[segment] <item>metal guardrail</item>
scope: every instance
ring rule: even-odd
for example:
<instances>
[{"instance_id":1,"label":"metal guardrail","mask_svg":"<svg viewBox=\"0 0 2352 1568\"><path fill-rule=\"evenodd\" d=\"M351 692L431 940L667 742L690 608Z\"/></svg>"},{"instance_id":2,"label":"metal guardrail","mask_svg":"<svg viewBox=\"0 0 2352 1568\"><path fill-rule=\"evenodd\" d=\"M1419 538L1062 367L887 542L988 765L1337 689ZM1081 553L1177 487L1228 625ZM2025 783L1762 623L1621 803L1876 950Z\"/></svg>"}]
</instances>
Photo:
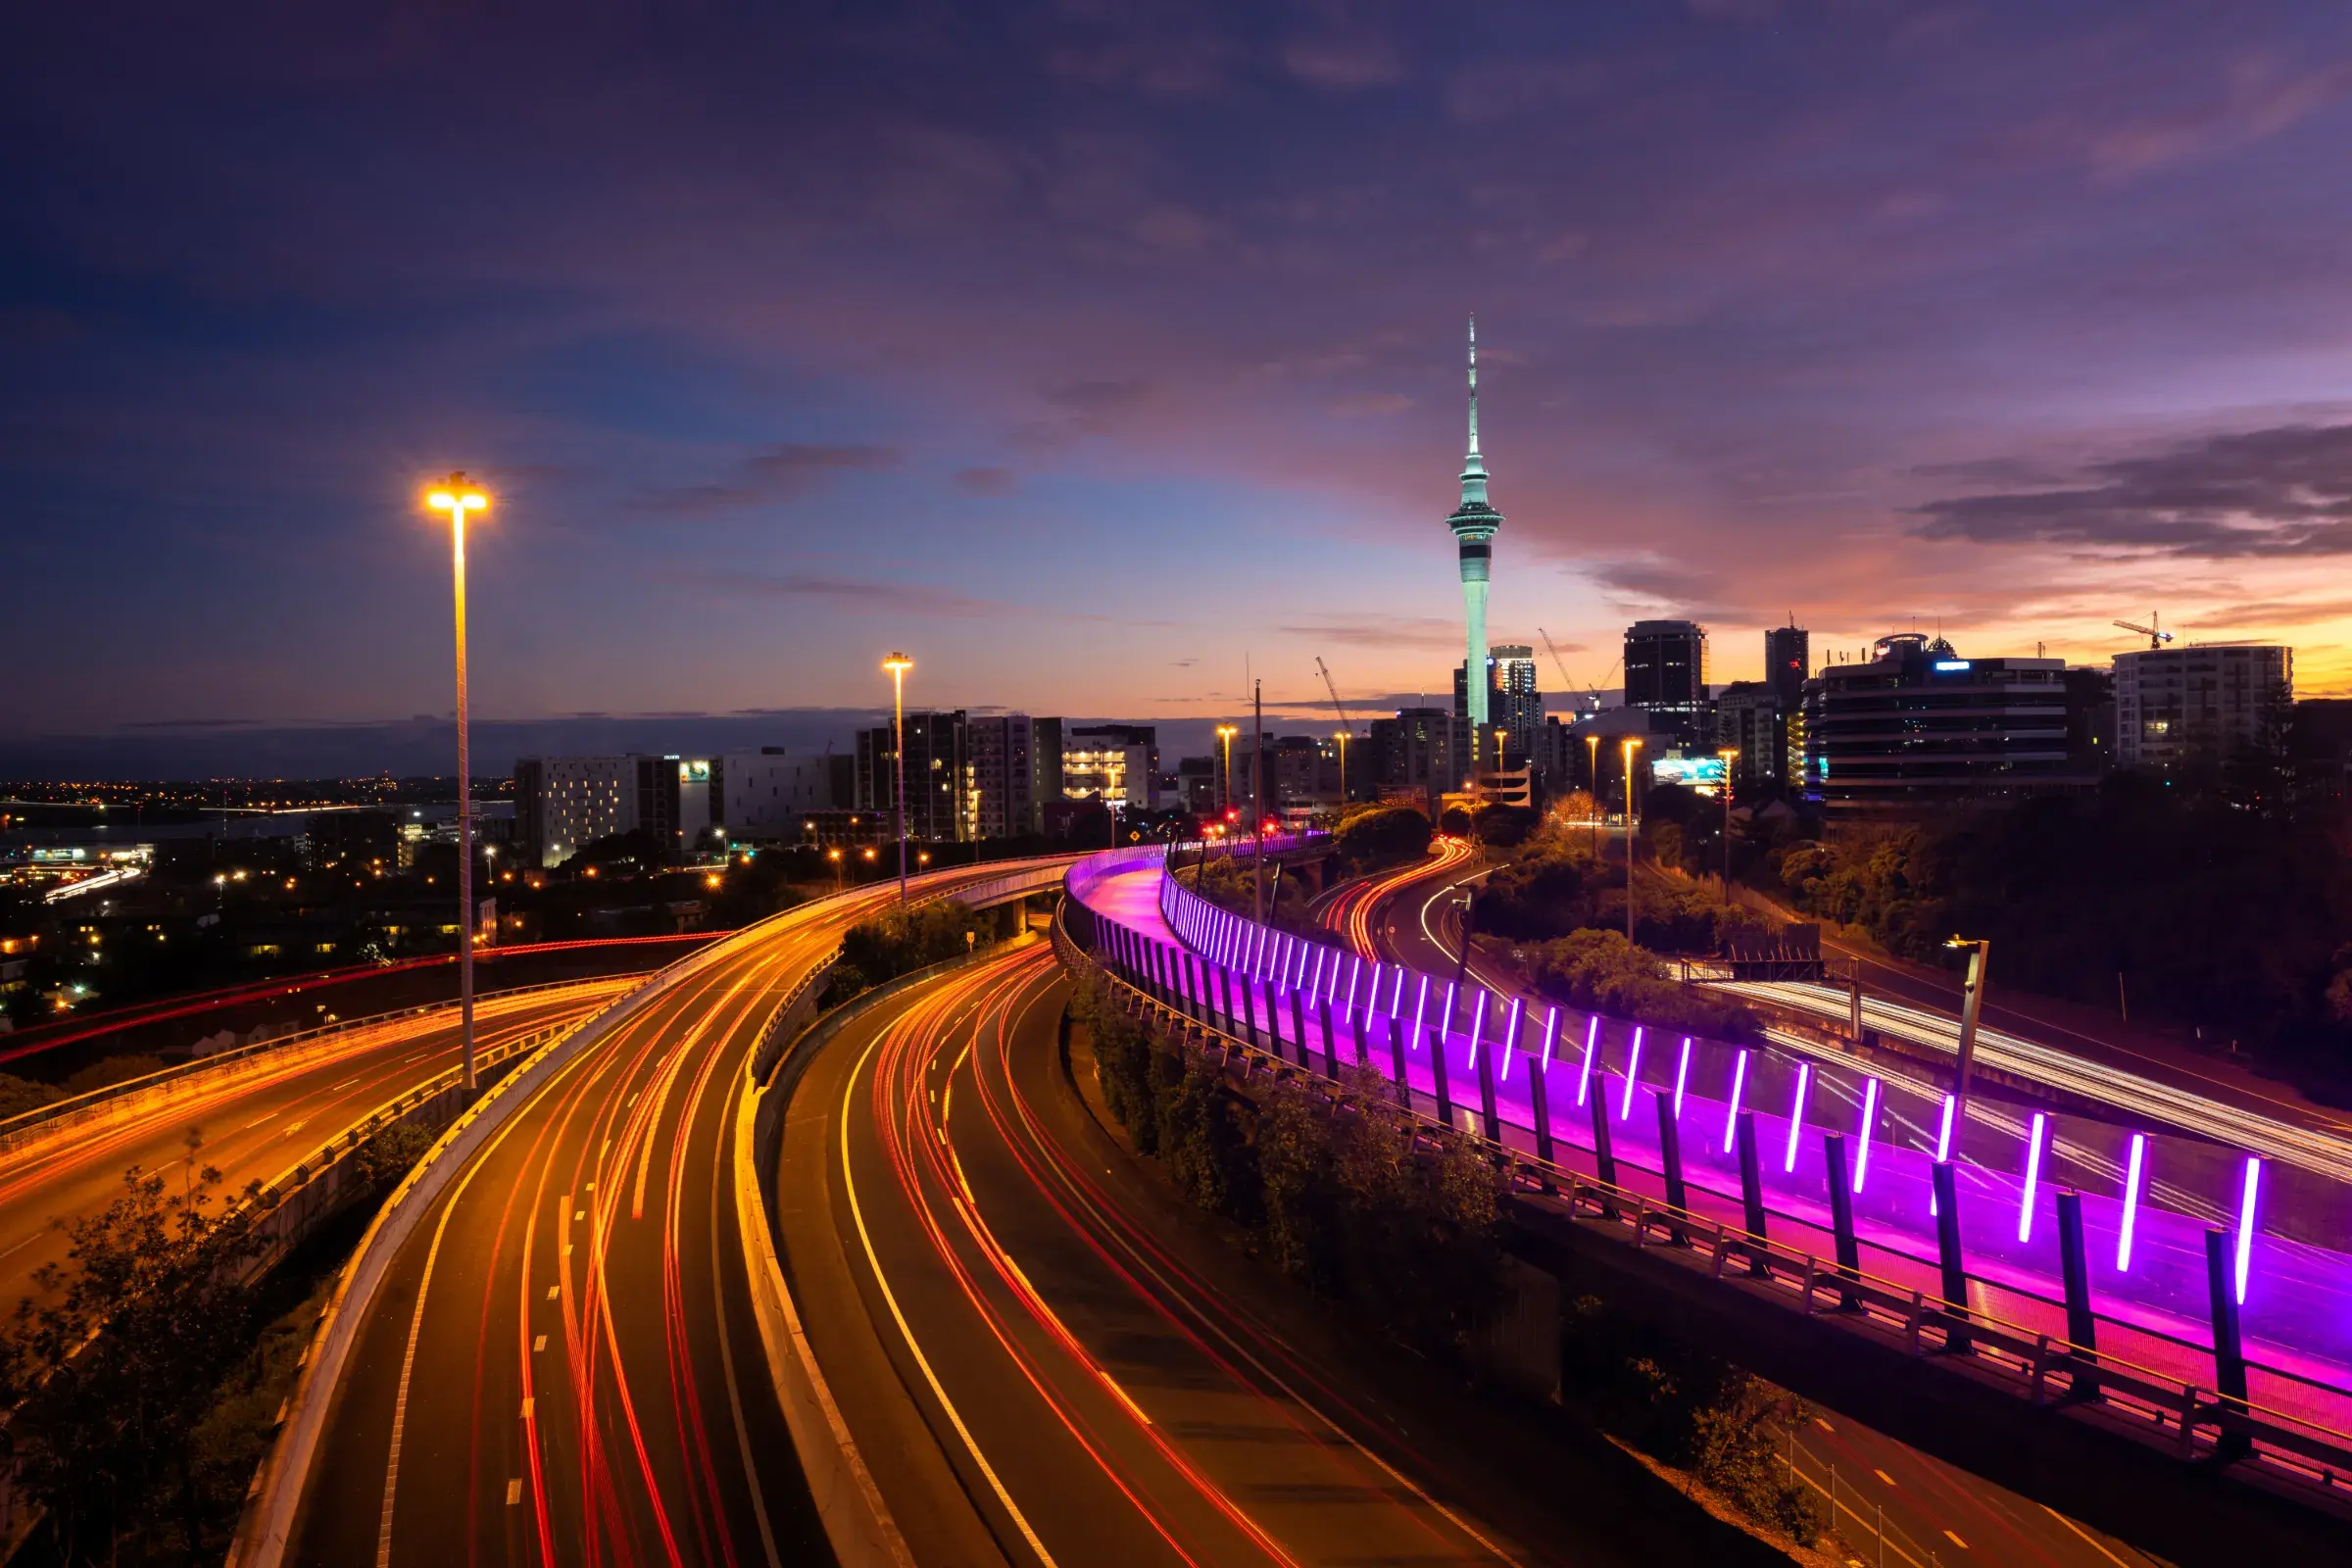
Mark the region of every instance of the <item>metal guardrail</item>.
<instances>
[{"instance_id":1,"label":"metal guardrail","mask_svg":"<svg viewBox=\"0 0 2352 1568\"><path fill-rule=\"evenodd\" d=\"M2049 1335L2010 1325L1984 1311L1790 1248L1639 1191L1484 1138L1478 1140L1508 1175L1515 1200L1558 1203L1572 1220L1595 1219L1626 1234L1632 1244L1703 1262L1716 1281L1746 1281L1756 1294L1795 1300L1807 1315L1823 1314L1898 1335L1911 1355L1946 1350L2021 1386L2034 1403L2099 1404L2148 1423L2142 1430L2165 1433L2182 1460L2213 1452L2226 1437L2244 1440L2268 1472L2339 1500L2352 1499L2352 1436ZM1235 1035L1135 985L1080 948L1068 930L1063 906L1052 930L1056 956L1067 970L1102 975L1131 1013L1221 1052L1228 1068L1238 1056L1245 1084L1255 1075L1312 1078L1342 1102L1361 1090ZM1399 1107L1426 1135L1474 1136L1406 1104ZM1621 1155L1618 1166L1644 1169Z\"/></svg>"},{"instance_id":2,"label":"metal guardrail","mask_svg":"<svg viewBox=\"0 0 2352 1568\"><path fill-rule=\"evenodd\" d=\"M116 1101L171 1087L180 1081L228 1068L423 1014L456 1010L461 1004L451 1002L418 1004L287 1034L199 1057L138 1077L26 1110L0 1122L0 1153L6 1153L35 1135L92 1118ZM563 989L608 987L618 993L631 988L622 982L643 983L650 975L633 974L611 977L573 978L501 990L477 997L477 1016L483 1004Z\"/></svg>"}]
</instances>

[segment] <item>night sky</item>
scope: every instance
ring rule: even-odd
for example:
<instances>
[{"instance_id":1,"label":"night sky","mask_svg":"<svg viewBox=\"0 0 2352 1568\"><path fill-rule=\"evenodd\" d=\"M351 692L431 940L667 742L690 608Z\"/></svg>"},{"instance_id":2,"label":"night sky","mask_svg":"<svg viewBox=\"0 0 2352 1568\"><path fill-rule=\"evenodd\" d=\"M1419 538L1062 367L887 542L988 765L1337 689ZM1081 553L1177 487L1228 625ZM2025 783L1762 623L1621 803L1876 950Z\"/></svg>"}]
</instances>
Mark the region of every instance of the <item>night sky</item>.
<instances>
[{"instance_id":1,"label":"night sky","mask_svg":"<svg viewBox=\"0 0 2352 1568\"><path fill-rule=\"evenodd\" d=\"M912 653L911 703L1205 721L1234 710L1252 669L1279 703L1319 697L1318 653L1364 710L1448 690L1461 611L1446 515L1458 498L1464 318L1480 317L1483 438L1500 509L1492 625L1496 641L1553 634L1577 678L1606 686L1626 620L1686 613L1711 626L1718 681L1759 673L1762 628L1795 614L1821 650L1938 622L1964 652L2105 661L2151 609L2188 638L2290 641L2304 694L2352 690L2352 11L2329 5L1748 3L1522 5L607 6L19 5L0 37L0 743L110 737L400 721L450 710L446 537L415 504L420 481L465 466L498 496L473 545L474 711L487 719L863 707L888 698L881 654Z\"/></svg>"}]
</instances>

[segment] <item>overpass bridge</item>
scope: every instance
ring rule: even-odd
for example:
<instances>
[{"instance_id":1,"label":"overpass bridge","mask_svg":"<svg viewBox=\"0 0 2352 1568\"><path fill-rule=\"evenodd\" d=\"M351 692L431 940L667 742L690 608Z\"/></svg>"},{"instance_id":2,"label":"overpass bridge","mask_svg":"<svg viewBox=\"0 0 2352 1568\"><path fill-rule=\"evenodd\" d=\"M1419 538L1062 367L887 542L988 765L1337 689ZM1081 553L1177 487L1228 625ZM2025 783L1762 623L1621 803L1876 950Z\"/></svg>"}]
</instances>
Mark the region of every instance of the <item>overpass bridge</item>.
<instances>
[{"instance_id":1,"label":"overpass bridge","mask_svg":"<svg viewBox=\"0 0 2352 1568\"><path fill-rule=\"evenodd\" d=\"M1828 1297L1898 1320L1906 1347L1935 1348L1973 1375L2004 1365L2036 1401L2053 1394L2164 1437L2174 1454L2222 1462L2335 1505L2352 1497L2352 1255L2297 1237L2300 1222L2342 1210L2342 1188L2256 1153L2088 1119L1972 1103L1967 1126L1954 1128L1940 1097L1889 1076L1840 1083L1809 1061L1765 1047L1707 1041L1511 997L1485 985L1371 960L1334 942L1267 928L1198 899L1150 855L1096 858L1070 874L1072 941L1186 1028L1257 1059L1334 1079L1368 1067L1418 1112L1487 1140L1531 1203L1631 1225L1636 1241L1698 1239L1717 1275L1762 1257L1772 1279L1800 1281L1807 1310Z\"/></svg>"}]
</instances>

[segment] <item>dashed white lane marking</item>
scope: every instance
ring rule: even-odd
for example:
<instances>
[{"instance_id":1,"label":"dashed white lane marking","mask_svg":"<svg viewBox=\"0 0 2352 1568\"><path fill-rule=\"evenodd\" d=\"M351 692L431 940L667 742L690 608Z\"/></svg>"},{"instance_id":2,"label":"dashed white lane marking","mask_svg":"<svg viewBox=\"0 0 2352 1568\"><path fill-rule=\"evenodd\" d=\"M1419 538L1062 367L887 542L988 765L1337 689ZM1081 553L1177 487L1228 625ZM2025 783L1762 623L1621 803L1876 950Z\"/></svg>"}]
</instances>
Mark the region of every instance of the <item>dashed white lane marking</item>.
<instances>
[{"instance_id":1,"label":"dashed white lane marking","mask_svg":"<svg viewBox=\"0 0 2352 1568\"><path fill-rule=\"evenodd\" d=\"M534 1352L544 1351L547 1342L548 1335L542 1334L535 1337L533 1348Z\"/></svg>"},{"instance_id":2,"label":"dashed white lane marking","mask_svg":"<svg viewBox=\"0 0 2352 1568\"><path fill-rule=\"evenodd\" d=\"M506 1489L506 1502L510 1507L519 1504L522 1483L521 1478L511 1478Z\"/></svg>"},{"instance_id":3,"label":"dashed white lane marking","mask_svg":"<svg viewBox=\"0 0 2352 1568\"><path fill-rule=\"evenodd\" d=\"M1952 1531L1947 1528L1941 1533L1957 1547L1964 1550L1969 1549L1966 1542L1960 1538Z\"/></svg>"}]
</instances>

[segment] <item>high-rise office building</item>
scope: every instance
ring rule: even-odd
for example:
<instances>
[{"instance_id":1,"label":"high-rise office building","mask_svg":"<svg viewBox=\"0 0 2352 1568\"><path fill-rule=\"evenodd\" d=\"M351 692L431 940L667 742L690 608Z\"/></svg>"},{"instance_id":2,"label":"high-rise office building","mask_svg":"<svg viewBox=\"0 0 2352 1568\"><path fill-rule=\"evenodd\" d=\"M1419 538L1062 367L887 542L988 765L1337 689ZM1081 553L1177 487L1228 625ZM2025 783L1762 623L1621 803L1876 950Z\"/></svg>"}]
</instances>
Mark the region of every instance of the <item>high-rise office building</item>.
<instances>
[{"instance_id":1,"label":"high-rise office building","mask_svg":"<svg viewBox=\"0 0 2352 1568\"><path fill-rule=\"evenodd\" d=\"M1900 812L1965 801L1996 801L2090 788L2096 771L2070 754L2068 701L2064 661L2052 659L1966 659L1940 638L1905 632L1878 640L1869 662L1827 664L1806 686L1804 710L1806 758L1805 788L1835 815Z\"/></svg>"},{"instance_id":2,"label":"high-rise office building","mask_svg":"<svg viewBox=\"0 0 2352 1568\"><path fill-rule=\"evenodd\" d=\"M1492 540L1504 519L1488 499L1488 477L1479 445L1475 334L1475 318L1470 322L1469 347L1468 451L1460 477L1461 502L1446 520L1457 542L1458 565L1465 607L1466 667L1480 665L1488 656L1487 611L1492 560ZM1472 680L1465 694L1469 726L1474 735L1490 722L1487 685Z\"/></svg>"},{"instance_id":3,"label":"high-rise office building","mask_svg":"<svg viewBox=\"0 0 2352 1568\"><path fill-rule=\"evenodd\" d=\"M1158 808L1159 757L1154 726L1143 725L1064 726L1061 757L1062 794L1068 798L1100 798L1130 807L1153 809Z\"/></svg>"},{"instance_id":4,"label":"high-rise office building","mask_svg":"<svg viewBox=\"0 0 2352 1568\"><path fill-rule=\"evenodd\" d=\"M967 749L971 780L969 813L980 839L1023 836L1038 830L1034 756L1035 723L1028 715L1015 713L969 718L966 723Z\"/></svg>"},{"instance_id":5,"label":"high-rise office building","mask_svg":"<svg viewBox=\"0 0 2352 1568\"><path fill-rule=\"evenodd\" d=\"M853 775L840 765L850 759L828 755L791 755L779 748L753 754L732 754L711 760L710 788L714 818L733 839L804 838L804 825L812 813L852 809L854 799ZM850 781L848 790L837 786Z\"/></svg>"},{"instance_id":6,"label":"high-rise office building","mask_svg":"<svg viewBox=\"0 0 2352 1568\"><path fill-rule=\"evenodd\" d=\"M1801 707L1804 684L1810 673L1809 655L1809 632L1791 622L1788 626L1768 629L1765 633L1765 667L1764 684L1770 688L1784 711L1794 711Z\"/></svg>"},{"instance_id":7,"label":"high-rise office building","mask_svg":"<svg viewBox=\"0 0 2352 1568\"><path fill-rule=\"evenodd\" d=\"M905 716L906 835L909 840L963 841L975 836L966 712L960 711L909 711ZM857 810L888 814L895 809L900 770L897 766L894 724L886 723L857 732ZM895 815L888 831L898 831Z\"/></svg>"},{"instance_id":8,"label":"high-rise office building","mask_svg":"<svg viewBox=\"0 0 2352 1568\"><path fill-rule=\"evenodd\" d=\"M662 855L674 859L696 850L711 820L710 760L628 753L620 756L524 758L515 762L517 847L526 863L549 867L562 864L597 839L643 829Z\"/></svg>"},{"instance_id":9,"label":"high-rise office building","mask_svg":"<svg viewBox=\"0 0 2352 1568\"><path fill-rule=\"evenodd\" d=\"M2114 658L2115 756L2120 766L2169 769L2193 760L2218 763L2249 750L2277 754L2281 746L2293 696L2293 650L2280 645L2192 646L2123 653Z\"/></svg>"},{"instance_id":10,"label":"high-rise office building","mask_svg":"<svg viewBox=\"0 0 2352 1568\"><path fill-rule=\"evenodd\" d=\"M1787 778L1787 710L1782 705L1772 682L1739 681L1727 685L1715 698L1715 738L1717 749L1738 751L1730 765L1736 782L1743 784Z\"/></svg>"},{"instance_id":11,"label":"high-rise office building","mask_svg":"<svg viewBox=\"0 0 2352 1568\"><path fill-rule=\"evenodd\" d=\"M1705 629L1691 620L1641 620L1628 627L1624 636L1623 665L1625 706L1665 718L1678 742L1686 748L1709 745L1708 643Z\"/></svg>"},{"instance_id":12,"label":"high-rise office building","mask_svg":"<svg viewBox=\"0 0 2352 1568\"><path fill-rule=\"evenodd\" d=\"M1532 755L1538 731L1543 723L1544 709L1532 645L1495 645L1491 649L1490 663L1494 701L1493 723L1505 732L1504 751L1511 766L1523 765Z\"/></svg>"},{"instance_id":13,"label":"high-rise office building","mask_svg":"<svg viewBox=\"0 0 2352 1568\"><path fill-rule=\"evenodd\" d=\"M1399 710L1395 717L1371 720L1368 746L1374 757L1374 780L1384 796L1407 798L1431 805L1443 794L1460 786L1453 759L1454 715L1442 708L1420 707Z\"/></svg>"}]
</instances>

